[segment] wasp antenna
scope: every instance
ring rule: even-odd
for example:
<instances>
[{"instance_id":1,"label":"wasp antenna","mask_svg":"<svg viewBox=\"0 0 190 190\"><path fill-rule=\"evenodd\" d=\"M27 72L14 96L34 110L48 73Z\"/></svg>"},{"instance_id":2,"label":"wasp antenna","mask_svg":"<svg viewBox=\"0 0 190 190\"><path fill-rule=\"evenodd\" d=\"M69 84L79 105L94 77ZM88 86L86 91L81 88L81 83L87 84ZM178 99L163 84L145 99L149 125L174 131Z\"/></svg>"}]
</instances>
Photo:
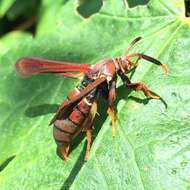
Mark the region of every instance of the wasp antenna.
<instances>
[{"instance_id":1,"label":"wasp antenna","mask_svg":"<svg viewBox=\"0 0 190 190\"><path fill-rule=\"evenodd\" d=\"M142 58L155 64L160 66L166 76L168 74L168 70L166 66L161 63L161 62L154 58L143 54L139 54L141 58Z\"/></svg>"},{"instance_id":2,"label":"wasp antenna","mask_svg":"<svg viewBox=\"0 0 190 190\"><path fill-rule=\"evenodd\" d=\"M158 60L154 58L144 54L138 53L135 53L131 54L127 56L129 58L127 59L134 57L142 58L143 59L153 63L160 66L164 73L165 74L167 75L168 71L167 67L164 65Z\"/></svg>"},{"instance_id":3,"label":"wasp antenna","mask_svg":"<svg viewBox=\"0 0 190 190\"><path fill-rule=\"evenodd\" d=\"M127 49L126 48L125 55L127 55L130 50L136 43L142 39L142 37L138 37L136 38L132 41Z\"/></svg>"},{"instance_id":4,"label":"wasp antenna","mask_svg":"<svg viewBox=\"0 0 190 190\"><path fill-rule=\"evenodd\" d=\"M163 69L164 74L167 75L168 74L168 70L166 65L161 64L161 66L160 64L162 71Z\"/></svg>"}]
</instances>

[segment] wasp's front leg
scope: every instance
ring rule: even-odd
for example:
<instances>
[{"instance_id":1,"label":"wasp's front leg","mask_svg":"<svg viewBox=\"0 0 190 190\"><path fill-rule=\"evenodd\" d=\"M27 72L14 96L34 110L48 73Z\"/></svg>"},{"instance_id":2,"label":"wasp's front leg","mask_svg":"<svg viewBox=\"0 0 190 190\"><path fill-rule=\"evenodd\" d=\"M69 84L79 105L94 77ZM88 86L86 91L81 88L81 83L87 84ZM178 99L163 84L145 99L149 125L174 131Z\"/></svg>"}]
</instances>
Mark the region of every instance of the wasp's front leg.
<instances>
[{"instance_id":1,"label":"wasp's front leg","mask_svg":"<svg viewBox=\"0 0 190 190\"><path fill-rule=\"evenodd\" d=\"M153 95L149 90L146 85L142 82L134 82L136 83L131 83L127 85L128 87L136 91L143 91L144 95L149 98L156 99L160 99L160 97L158 96Z\"/></svg>"},{"instance_id":2,"label":"wasp's front leg","mask_svg":"<svg viewBox=\"0 0 190 190\"><path fill-rule=\"evenodd\" d=\"M121 71L118 72L118 73L122 80L125 86L133 90L138 91L142 91L146 97L154 99L158 99L161 97L153 95L147 87L143 82L138 82L132 83L128 77Z\"/></svg>"},{"instance_id":3,"label":"wasp's front leg","mask_svg":"<svg viewBox=\"0 0 190 190\"><path fill-rule=\"evenodd\" d=\"M113 106L113 104L116 98L116 91L115 93L116 85L116 79L114 79L110 81L109 87L108 102L108 107L107 112L110 117L111 117L112 127L112 136L115 137L115 123L116 119L115 112Z\"/></svg>"}]
</instances>

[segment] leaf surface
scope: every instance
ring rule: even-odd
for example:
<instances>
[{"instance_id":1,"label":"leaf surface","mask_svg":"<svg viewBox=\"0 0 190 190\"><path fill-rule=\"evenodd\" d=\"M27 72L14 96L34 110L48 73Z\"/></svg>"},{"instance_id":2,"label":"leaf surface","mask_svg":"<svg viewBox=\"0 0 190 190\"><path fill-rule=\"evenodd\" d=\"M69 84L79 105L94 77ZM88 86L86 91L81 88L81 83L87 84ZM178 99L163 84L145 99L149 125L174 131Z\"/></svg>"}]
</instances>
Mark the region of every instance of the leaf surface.
<instances>
[{"instance_id":1,"label":"leaf surface","mask_svg":"<svg viewBox=\"0 0 190 190\"><path fill-rule=\"evenodd\" d=\"M190 56L189 52L190 48L190 20L185 17L184 4L176 0L152 0L145 6L138 6L129 10L127 1L103 1L103 5L100 11L87 19L80 16L76 10L78 6L75 1L60 1L52 9L57 12L51 12L50 1L45 0L41 10L44 10L47 4L50 12L42 12L35 40L28 36L26 40L16 42L16 46L3 54L0 59L1 70L0 97L0 131L1 135L0 146L1 153L0 160L0 189L78 189L102 189L159 190L164 189L181 190L190 189L190 158L189 154L190 138L190 103L189 92L190 88L189 77L190 69L189 64ZM66 79L60 76L48 75L33 76L29 78L21 78L16 75L14 65L17 59L24 56L36 56L45 58L93 64L104 58L122 55L130 42L137 36L142 36L143 40L134 48L133 52L140 52L154 57L166 64L169 70L169 76L164 76L161 70L156 66L141 60L141 63L132 77L132 81L143 81L155 93L160 95L162 99L147 101L141 92L130 92L120 85L122 81L118 81L117 98L116 105L117 111L116 136L113 140L111 133L110 120L106 115L105 103L102 99L99 109L101 115L96 118L93 134L94 138L89 161L83 162L85 147L85 139L81 139L70 154L70 160L66 163L57 157L55 152L56 146L52 137L52 128L48 124L59 104L75 86L79 81L70 79ZM48 23L48 19L51 15L55 18Z\"/></svg>"}]
</instances>

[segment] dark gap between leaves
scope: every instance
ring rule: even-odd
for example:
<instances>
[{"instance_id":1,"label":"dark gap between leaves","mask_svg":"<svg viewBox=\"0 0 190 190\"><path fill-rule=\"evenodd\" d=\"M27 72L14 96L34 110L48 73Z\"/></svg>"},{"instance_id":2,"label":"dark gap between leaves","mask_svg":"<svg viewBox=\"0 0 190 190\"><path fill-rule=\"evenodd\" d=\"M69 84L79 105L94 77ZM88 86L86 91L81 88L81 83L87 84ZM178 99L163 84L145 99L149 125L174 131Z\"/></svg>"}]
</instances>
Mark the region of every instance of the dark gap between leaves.
<instances>
[{"instance_id":1,"label":"dark gap between leaves","mask_svg":"<svg viewBox=\"0 0 190 190\"><path fill-rule=\"evenodd\" d=\"M144 5L148 4L150 0L126 0L128 4L129 7L131 8L135 7L139 5Z\"/></svg>"},{"instance_id":2,"label":"dark gap between leaves","mask_svg":"<svg viewBox=\"0 0 190 190\"><path fill-rule=\"evenodd\" d=\"M0 20L0 37L9 32L17 30L31 32L29 33L35 34L36 25L36 21L41 1L37 0L31 1L31 3L26 2L28 1L22 0L17 0L9 9L4 16ZM19 5L23 4L22 5L22 6Z\"/></svg>"},{"instance_id":3,"label":"dark gap between leaves","mask_svg":"<svg viewBox=\"0 0 190 190\"><path fill-rule=\"evenodd\" d=\"M186 17L190 17L190 0L185 0L185 15Z\"/></svg>"},{"instance_id":4,"label":"dark gap between leaves","mask_svg":"<svg viewBox=\"0 0 190 190\"><path fill-rule=\"evenodd\" d=\"M0 32L0 37L7 33L12 32L10 31L20 30L24 30L29 32L34 33L35 28L34 25L35 19L33 18L30 20L26 20L22 17L20 17L14 20L10 20L6 17L8 16L4 16L0 21L0 27L1 25Z\"/></svg>"},{"instance_id":5,"label":"dark gap between leaves","mask_svg":"<svg viewBox=\"0 0 190 190\"><path fill-rule=\"evenodd\" d=\"M0 172L2 172L8 165L16 156L17 155L14 155L10 157L3 162L0 166Z\"/></svg>"},{"instance_id":6,"label":"dark gap between leaves","mask_svg":"<svg viewBox=\"0 0 190 190\"><path fill-rule=\"evenodd\" d=\"M102 0L80 0L79 2L79 6L77 8L78 13L79 13L82 17L87 18L94 14L98 12L102 6L103 5Z\"/></svg>"}]
</instances>

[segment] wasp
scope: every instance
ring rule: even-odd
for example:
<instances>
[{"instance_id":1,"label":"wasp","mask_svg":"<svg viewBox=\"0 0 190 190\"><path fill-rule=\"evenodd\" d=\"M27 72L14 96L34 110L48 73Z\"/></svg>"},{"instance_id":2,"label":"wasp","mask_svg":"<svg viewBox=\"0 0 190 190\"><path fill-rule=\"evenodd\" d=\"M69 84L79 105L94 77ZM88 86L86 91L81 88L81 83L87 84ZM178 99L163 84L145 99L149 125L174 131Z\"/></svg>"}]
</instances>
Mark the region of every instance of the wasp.
<instances>
[{"instance_id":1,"label":"wasp","mask_svg":"<svg viewBox=\"0 0 190 190\"><path fill-rule=\"evenodd\" d=\"M136 43L142 39L138 37L132 41L126 50L124 55L114 58L103 59L93 65L73 63L30 57L25 57L18 60L16 64L16 71L22 76L30 76L36 74L43 74L50 73L59 74L65 77L72 78L77 78L81 80L81 83L73 90L69 93L67 97L60 105L55 115L49 124L53 124L53 135L59 152L64 160L68 160L69 149L70 145L74 138L84 131L86 132L87 142L85 157L84 159L88 161L91 144L91 132L93 124L93 121L97 112L97 101L100 96L105 97L108 102L107 112L111 119L112 135L115 136L115 126L116 118L113 106L116 95L116 85L117 77L120 77L124 86L132 90L138 91L142 91L147 98L157 99L161 98L152 94L151 92L143 82L131 82L127 74L131 72L139 64L139 60L142 59L146 60L161 67L164 73L167 74L167 67L156 59L147 55L140 53L133 53L129 54L129 52ZM131 60L136 56L136 62Z\"/></svg>"}]
</instances>

